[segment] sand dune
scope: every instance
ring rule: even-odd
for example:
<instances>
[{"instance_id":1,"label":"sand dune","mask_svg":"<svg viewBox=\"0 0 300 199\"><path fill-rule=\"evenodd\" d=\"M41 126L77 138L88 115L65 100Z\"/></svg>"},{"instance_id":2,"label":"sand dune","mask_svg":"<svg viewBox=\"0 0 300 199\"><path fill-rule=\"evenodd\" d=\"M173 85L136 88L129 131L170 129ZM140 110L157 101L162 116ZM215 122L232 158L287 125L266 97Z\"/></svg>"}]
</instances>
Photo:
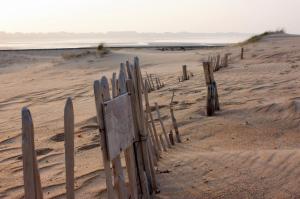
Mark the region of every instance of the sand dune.
<instances>
[{"instance_id":1,"label":"sand dune","mask_svg":"<svg viewBox=\"0 0 300 199\"><path fill-rule=\"evenodd\" d=\"M281 35L266 38L257 43L245 45L245 60L241 61L239 57L240 47L234 46L211 50L207 49L186 51L159 51L147 49L129 49L115 50L103 57L94 52L82 57L67 59L62 56L66 53L81 53L78 51L52 51L0 52L0 198L22 198L23 192L20 128L20 111L23 106L28 106L31 110L35 126L35 138L42 183L45 198L64 198L65 188L63 132L63 109L66 98L70 95L74 100L74 106L76 126L75 145L75 158L76 194L77 198L105 198L105 179L102 166L98 132L96 126L92 81L104 75L111 77L112 72L117 71L120 63L139 55L143 71L159 74L167 86L150 94L151 106L157 101L161 106L161 112L168 130L171 124L167 106L172 94L171 90L175 89L175 113L184 142L178 145L164 154L158 168L159 181L161 192L156 198L300 198L300 150L300 36ZM226 52L232 53L229 66L215 73L220 98L221 110L213 117L206 117L205 111L206 99L206 89L201 60L205 59L209 55ZM178 78L183 63L196 75L191 80L179 83Z\"/></svg>"}]
</instances>

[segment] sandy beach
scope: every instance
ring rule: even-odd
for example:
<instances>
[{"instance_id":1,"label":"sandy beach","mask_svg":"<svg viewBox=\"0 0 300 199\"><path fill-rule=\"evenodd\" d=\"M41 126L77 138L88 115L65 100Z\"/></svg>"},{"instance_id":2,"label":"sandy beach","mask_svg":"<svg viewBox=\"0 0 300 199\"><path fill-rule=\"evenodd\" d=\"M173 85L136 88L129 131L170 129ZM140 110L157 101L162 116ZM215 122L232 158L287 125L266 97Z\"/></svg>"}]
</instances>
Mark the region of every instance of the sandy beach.
<instances>
[{"instance_id":1,"label":"sandy beach","mask_svg":"<svg viewBox=\"0 0 300 199\"><path fill-rule=\"evenodd\" d=\"M31 111L35 127L35 140L44 198L65 198L65 176L63 130L64 105L67 97L73 97L76 127L75 140L75 178L76 198L106 198L105 174L103 169L93 90L93 81L104 75L111 77L113 72L118 72L121 63L139 56L143 73L156 73L167 86L149 94L151 106L156 102L160 105L162 114L167 130L172 126L168 106L174 89L175 114L183 142L164 153L158 165L157 174L160 191L155 197L163 199L202 198L276 198L281 199L300 198L300 36L283 34L264 37L261 41L245 45L245 59L240 61L240 46L234 45L212 49L198 49L183 51L163 51L152 49L113 49L109 54L101 56L96 50L64 50L0 51L0 198L22 198L24 194L23 183L21 136L21 108L27 106ZM229 66L220 70L214 74L218 87L221 110L212 117L206 117L206 87L202 64L207 56L219 54L231 53ZM188 81L178 82L183 63L187 65L188 70L195 75ZM158 122L157 131L161 132Z\"/></svg>"}]
</instances>

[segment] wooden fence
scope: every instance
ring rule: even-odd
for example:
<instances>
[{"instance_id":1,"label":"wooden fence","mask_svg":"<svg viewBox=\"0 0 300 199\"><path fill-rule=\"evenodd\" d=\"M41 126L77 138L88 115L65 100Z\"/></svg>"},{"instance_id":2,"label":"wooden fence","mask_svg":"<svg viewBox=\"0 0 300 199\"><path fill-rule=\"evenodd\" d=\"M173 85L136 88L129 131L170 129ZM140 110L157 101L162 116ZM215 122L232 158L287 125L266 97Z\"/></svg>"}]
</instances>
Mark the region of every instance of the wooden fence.
<instances>
[{"instance_id":1,"label":"wooden fence","mask_svg":"<svg viewBox=\"0 0 300 199\"><path fill-rule=\"evenodd\" d=\"M148 74L146 71L146 76L144 77L145 81L145 85L147 82L148 86L147 89L148 93L152 92L153 91L158 90L164 87L165 85L162 81L161 83L160 77L158 75L154 74Z\"/></svg>"},{"instance_id":2,"label":"wooden fence","mask_svg":"<svg viewBox=\"0 0 300 199\"><path fill-rule=\"evenodd\" d=\"M229 57L232 54L228 53L225 53L224 56L222 56L219 54L215 56L209 56L206 62L209 62L213 70L213 72L219 71L222 68L228 67Z\"/></svg>"},{"instance_id":3,"label":"wooden fence","mask_svg":"<svg viewBox=\"0 0 300 199\"><path fill-rule=\"evenodd\" d=\"M218 95L217 84L214 78L214 71L213 66L211 62L203 62L203 66L205 78L207 89L207 106L206 104L207 110L207 114L208 116L212 116L216 110L217 111L220 110L219 99Z\"/></svg>"},{"instance_id":4,"label":"wooden fence","mask_svg":"<svg viewBox=\"0 0 300 199\"><path fill-rule=\"evenodd\" d=\"M170 148L175 144L174 140L181 142L177 125L172 106L173 96L170 105L170 109L173 126L176 135L176 139L173 138L172 129L168 135L161 118L159 108L157 103L155 103L156 111L159 122L162 128L162 133L158 135L149 102L148 92L150 84L146 77L143 81L139 64L139 59L136 57L133 64L129 63L121 64L118 79L116 73L113 73L110 90L108 78L104 76L99 80L94 81L94 91L98 125L99 129L102 155L106 180L107 194L109 199L119 198L120 199L127 199L152 198L154 194L160 192L155 173L154 166L156 166L162 152ZM27 108L22 108L22 142L23 164L25 199L39 199L43 198L42 188L39 173L34 142L34 127L30 112ZM75 197L74 188L74 116L72 99L68 98L65 105L64 116L65 150L66 182L66 199L72 199ZM126 170L128 178L128 187L127 185L123 168L121 162L121 153L124 153L126 165Z\"/></svg>"}]
</instances>

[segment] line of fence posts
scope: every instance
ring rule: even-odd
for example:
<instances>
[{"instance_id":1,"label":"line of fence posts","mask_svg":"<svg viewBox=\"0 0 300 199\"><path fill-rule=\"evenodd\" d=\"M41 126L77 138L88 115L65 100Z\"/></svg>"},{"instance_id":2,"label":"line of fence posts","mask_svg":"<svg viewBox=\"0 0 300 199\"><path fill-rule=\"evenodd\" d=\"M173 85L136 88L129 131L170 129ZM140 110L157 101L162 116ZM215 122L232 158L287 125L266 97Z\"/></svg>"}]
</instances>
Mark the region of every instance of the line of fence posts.
<instances>
[{"instance_id":1,"label":"line of fence posts","mask_svg":"<svg viewBox=\"0 0 300 199\"><path fill-rule=\"evenodd\" d=\"M145 78L148 84L148 87L147 91L150 92L161 89L162 88L166 85L162 82L161 81L159 76L155 74L148 74L146 71L146 75Z\"/></svg>"},{"instance_id":2,"label":"line of fence posts","mask_svg":"<svg viewBox=\"0 0 300 199\"><path fill-rule=\"evenodd\" d=\"M120 65L120 70L118 79L116 73L113 73L111 81L112 89L112 97L111 99L108 79L104 76L99 80L94 81L94 90L97 120L100 136L100 141L104 170L106 178L107 195L109 199L119 198L120 199L130 198L134 199L143 198L152 198L153 194L159 192L154 167L159 159L162 148L166 151L165 141L170 149L172 144L175 144L171 130L168 137L161 117L158 104L155 104L157 113L163 133L158 135L152 115L148 94L149 81L145 80L145 85L142 77L139 64L139 59L136 57L133 65L128 62ZM25 199L42 199L43 195L34 143L34 127L30 111L26 107L22 109L22 146ZM68 98L65 105L64 112L64 135L65 157L66 181L66 199L75 199L74 178L74 112L72 99ZM117 125L119 130L129 129L129 133L133 128L132 137L124 132L120 133L125 137L120 136L115 137L117 132L111 130L110 125ZM128 190L126 183L120 155L124 151L126 166L129 181ZM176 136L177 142L181 142L173 110L170 106L172 120ZM146 110L143 107L143 96L145 100ZM107 117L112 114L116 117ZM123 118L117 118L122 114ZM165 135L165 140L163 139L162 134Z\"/></svg>"},{"instance_id":3,"label":"line of fence posts","mask_svg":"<svg viewBox=\"0 0 300 199\"><path fill-rule=\"evenodd\" d=\"M218 54L215 56L209 56L207 60L208 63L209 61L213 69L213 72L219 71L222 68L228 67L228 65L230 53L225 53L223 57L219 54Z\"/></svg>"},{"instance_id":4,"label":"line of fence posts","mask_svg":"<svg viewBox=\"0 0 300 199\"><path fill-rule=\"evenodd\" d=\"M211 62L203 62L203 66L205 78L207 89L207 103L206 107L207 113L208 116L212 116L216 110L217 111L220 110L219 100L217 86L216 82L214 78L213 69Z\"/></svg>"},{"instance_id":5,"label":"line of fence posts","mask_svg":"<svg viewBox=\"0 0 300 199\"><path fill-rule=\"evenodd\" d=\"M159 191L155 174L154 165L156 165L160 157L161 148L159 143L159 139L152 115L148 97L149 84L152 83L147 78L143 81L139 65L139 60L135 57L133 65L126 61L126 66L128 75L126 76L125 64L121 64L120 71L118 79L115 78L116 74L113 74L112 81L112 93L116 93L116 100L126 94L130 95L130 99L132 108L132 115L134 126L134 140L129 147L125 149L125 158L129 179L129 185L130 189L127 196L131 198L150 198L154 193ZM103 104L108 104L112 100L101 100L101 96L109 91L107 80L104 76L101 81L96 80L94 83L94 88L96 105L100 131L102 143L101 143L103 154L103 161L106 162L107 167L106 172L106 179L107 187L113 189L115 186L119 198L127 194L124 184L125 183L112 185L112 172L109 166L109 161L113 160L113 165L116 160L105 154L110 154L110 143L108 138L110 133L104 123L105 119ZM121 182L124 175L116 166L113 166L114 181ZM114 198L114 192L109 192L108 190L109 198ZM169 144L169 138L165 136L165 141ZM146 110L144 110L143 101L145 101ZM106 91L106 92L101 91L101 88ZM123 191L119 186L123 186ZM119 83L113 82L118 80ZM116 91L117 85L118 84L118 90ZM131 156L134 152L134 157ZM132 161L133 158L136 161ZM126 82L126 87L124 86Z\"/></svg>"}]
</instances>

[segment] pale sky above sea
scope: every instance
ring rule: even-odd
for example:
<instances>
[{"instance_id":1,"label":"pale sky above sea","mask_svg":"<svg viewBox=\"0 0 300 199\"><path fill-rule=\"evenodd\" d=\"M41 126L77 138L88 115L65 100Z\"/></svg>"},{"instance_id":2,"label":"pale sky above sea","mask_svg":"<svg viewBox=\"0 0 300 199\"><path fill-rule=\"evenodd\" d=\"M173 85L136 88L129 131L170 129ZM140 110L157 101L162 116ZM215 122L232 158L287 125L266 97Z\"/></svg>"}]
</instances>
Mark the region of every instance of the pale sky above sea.
<instances>
[{"instance_id":1,"label":"pale sky above sea","mask_svg":"<svg viewBox=\"0 0 300 199\"><path fill-rule=\"evenodd\" d=\"M57 32L61 31L78 33L87 32L129 31L148 32L179 32L183 31L192 32L229 32L256 33L283 28L290 33L300 33L300 0L12 0L6 1L1 1L0 12L0 31L11 32Z\"/></svg>"}]
</instances>

